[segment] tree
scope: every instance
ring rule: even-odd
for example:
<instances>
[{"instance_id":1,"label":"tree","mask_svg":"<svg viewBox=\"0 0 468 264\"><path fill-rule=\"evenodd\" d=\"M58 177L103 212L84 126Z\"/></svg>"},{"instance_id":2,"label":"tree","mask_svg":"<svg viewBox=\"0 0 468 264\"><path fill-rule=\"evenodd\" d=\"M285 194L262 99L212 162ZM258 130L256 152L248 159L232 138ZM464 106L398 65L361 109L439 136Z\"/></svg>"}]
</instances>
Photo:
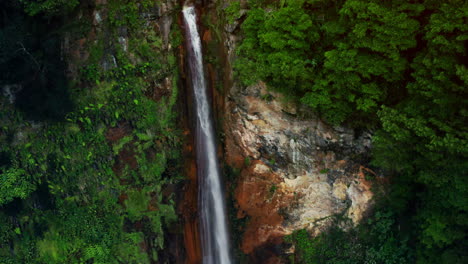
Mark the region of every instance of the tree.
<instances>
[{"instance_id":1,"label":"tree","mask_svg":"<svg viewBox=\"0 0 468 264\"><path fill-rule=\"evenodd\" d=\"M337 124L350 121L359 128L371 127L377 131L374 136L373 165L385 169L387 174L392 176L392 200L389 204L393 211L412 221L418 263L465 263L468 258L463 248L467 246L468 212L468 184L466 177L468 166L468 133L466 128L468 112L468 72L466 43L468 39L468 2L459 0L449 1L397 1L357 0L335 1L309 0L305 1L283 1L266 9L259 9L260 1L253 1L255 8L249 11L242 27L245 38L239 49L239 75L246 85L261 79L274 88L301 97L301 102L311 107L332 123ZM388 256L385 250L375 249L377 256ZM298 20L304 27L289 28Z\"/></svg>"},{"instance_id":2,"label":"tree","mask_svg":"<svg viewBox=\"0 0 468 264\"><path fill-rule=\"evenodd\" d=\"M237 67L240 71L241 77L247 85L261 79L268 82L272 87L286 92L292 94L297 93L309 85L312 75L312 71L315 63L309 51L314 43L319 40L319 36L310 16L305 11L302 7L302 1L292 1L285 7L269 12L259 8L250 10L247 18L242 27L246 35L244 40L239 48L238 52L243 58L237 63Z\"/></svg>"},{"instance_id":3,"label":"tree","mask_svg":"<svg viewBox=\"0 0 468 264\"><path fill-rule=\"evenodd\" d=\"M406 177L414 183L422 186L423 190L418 197L419 206L416 216L420 230L420 259L432 263L446 263L444 259L452 259L454 263L462 263L464 257L461 247L466 244L466 236L468 229L468 184L466 180L466 172L468 168L468 133L466 132L468 97L466 89L468 85L466 65L467 56L465 42L468 38L468 27L466 23L468 16L468 6L461 1L454 1L433 6L434 10L427 19L428 22L423 29L424 48L418 53L411 64L413 81L407 83L408 97L395 107L383 107L379 114L383 129L375 139L375 163L380 166L394 170L402 177Z\"/></svg>"},{"instance_id":4,"label":"tree","mask_svg":"<svg viewBox=\"0 0 468 264\"><path fill-rule=\"evenodd\" d=\"M339 11L339 22L325 23L323 27L323 33L333 39L333 47L324 52L324 59L322 71L314 80L312 87L303 97L302 102L309 105L324 115L326 119L333 123L340 123L352 117L365 118L376 112L382 102L386 100L391 87L399 86L409 62L401 52L416 46L415 34L420 24L412 17L422 10L422 5L409 4L404 1L392 1L388 3L376 1L347 0Z\"/></svg>"}]
</instances>

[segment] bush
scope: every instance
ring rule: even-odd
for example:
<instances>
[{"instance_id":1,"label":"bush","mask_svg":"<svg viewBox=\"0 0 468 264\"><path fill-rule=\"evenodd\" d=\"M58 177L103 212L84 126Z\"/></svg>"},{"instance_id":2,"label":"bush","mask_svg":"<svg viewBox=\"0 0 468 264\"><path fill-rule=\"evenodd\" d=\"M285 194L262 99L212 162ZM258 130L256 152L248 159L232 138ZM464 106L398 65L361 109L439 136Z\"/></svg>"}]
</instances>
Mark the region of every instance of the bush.
<instances>
[{"instance_id":1,"label":"bush","mask_svg":"<svg viewBox=\"0 0 468 264\"><path fill-rule=\"evenodd\" d=\"M18 0L24 4L25 10L29 15L33 16L37 15L42 14L46 16L53 16L62 15L67 13L71 11L79 4L79 0Z\"/></svg>"}]
</instances>

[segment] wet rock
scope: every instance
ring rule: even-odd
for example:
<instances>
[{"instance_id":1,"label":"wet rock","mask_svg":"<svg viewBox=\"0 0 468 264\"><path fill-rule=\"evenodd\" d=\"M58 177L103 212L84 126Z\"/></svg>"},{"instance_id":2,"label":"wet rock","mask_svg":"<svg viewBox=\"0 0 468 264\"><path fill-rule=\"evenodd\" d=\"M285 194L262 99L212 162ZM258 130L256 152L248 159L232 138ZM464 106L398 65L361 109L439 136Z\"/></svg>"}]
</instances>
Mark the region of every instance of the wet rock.
<instances>
[{"instance_id":1,"label":"wet rock","mask_svg":"<svg viewBox=\"0 0 468 264\"><path fill-rule=\"evenodd\" d=\"M109 54L103 58L101 62L101 66L104 71L107 71L118 67L116 59L114 55Z\"/></svg>"},{"instance_id":2,"label":"wet rock","mask_svg":"<svg viewBox=\"0 0 468 264\"><path fill-rule=\"evenodd\" d=\"M103 20L101 13L99 11L95 10L93 13L93 25L98 26L96 25L100 25Z\"/></svg>"},{"instance_id":3,"label":"wet rock","mask_svg":"<svg viewBox=\"0 0 468 264\"><path fill-rule=\"evenodd\" d=\"M128 29L126 26L122 26L118 28L118 42L124 52L127 52L128 50Z\"/></svg>"}]
</instances>

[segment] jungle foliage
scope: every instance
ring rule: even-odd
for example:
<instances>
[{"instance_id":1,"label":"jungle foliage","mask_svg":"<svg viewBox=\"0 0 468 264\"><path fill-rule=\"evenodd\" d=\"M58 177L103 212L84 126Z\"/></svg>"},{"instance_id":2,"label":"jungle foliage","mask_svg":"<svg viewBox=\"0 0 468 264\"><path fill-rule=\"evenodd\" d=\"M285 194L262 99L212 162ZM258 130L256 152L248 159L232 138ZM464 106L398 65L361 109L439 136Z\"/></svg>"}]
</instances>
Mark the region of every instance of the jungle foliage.
<instances>
[{"instance_id":1,"label":"jungle foliage","mask_svg":"<svg viewBox=\"0 0 468 264\"><path fill-rule=\"evenodd\" d=\"M386 218L390 223L383 237L376 233L370 240L357 230L355 235L334 231L311 240L302 233L296 235L296 244L304 253L304 262L310 263L466 263L468 221L467 138L468 34L468 2L459 0L447 1L419 0L412 1L344 0L333 1L313 0L298 0L280 1L250 0L247 12L242 18L241 32L244 38L239 48L236 67L239 78L246 86L263 79L272 89L279 90L309 106L332 124L346 124L362 129L374 130L373 165L383 169L392 180L387 202L381 204L382 208L390 208ZM389 243L385 237L401 237L409 233L408 243ZM228 9L227 20L241 16L232 13L240 8L236 6ZM332 254L325 249L333 244L338 247ZM381 257L369 257L371 253ZM354 253L359 260L352 258Z\"/></svg>"},{"instance_id":2,"label":"jungle foliage","mask_svg":"<svg viewBox=\"0 0 468 264\"><path fill-rule=\"evenodd\" d=\"M153 1L137 1L109 0L106 7L109 13L108 19L102 20L94 41L88 41L85 50L89 55L85 61L75 62L81 69L74 78L70 78L63 51L64 35L72 42L89 36L91 18L86 16L78 18L73 16L74 11L88 6L78 6L78 1L46 0L41 1L11 0L0 2L0 86L2 90L0 99L0 263L155 263L165 245L165 231L176 219L173 197L162 193L166 187L179 182L179 161L180 131L176 131L174 107L177 96L177 86L175 82L169 85L170 92L155 100L153 96L154 86L160 84L169 76L177 76L174 55L162 53L161 39L141 14L151 13L157 4ZM124 26L127 32L128 50L115 44Z\"/></svg>"},{"instance_id":3,"label":"jungle foliage","mask_svg":"<svg viewBox=\"0 0 468 264\"><path fill-rule=\"evenodd\" d=\"M28 15L34 16L40 14L50 17L51 16L64 15L71 11L79 4L79 0L18 0L24 5L24 9Z\"/></svg>"},{"instance_id":4,"label":"jungle foliage","mask_svg":"<svg viewBox=\"0 0 468 264\"><path fill-rule=\"evenodd\" d=\"M296 243L296 255L291 257L293 263L297 260L300 263L328 263L351 264L363 263L388 264L396 264L415 263L414 254L410 245L410 234L402 232L394 232L397 225L394 214L391 210L382 209L378 211L364 223L358 227L347 232L337 227L339 223L331 227L327 233L323 233L311 239L306 230L300 230L295 232L287 238L289 242Z\"/></svg>"}]
</instances>

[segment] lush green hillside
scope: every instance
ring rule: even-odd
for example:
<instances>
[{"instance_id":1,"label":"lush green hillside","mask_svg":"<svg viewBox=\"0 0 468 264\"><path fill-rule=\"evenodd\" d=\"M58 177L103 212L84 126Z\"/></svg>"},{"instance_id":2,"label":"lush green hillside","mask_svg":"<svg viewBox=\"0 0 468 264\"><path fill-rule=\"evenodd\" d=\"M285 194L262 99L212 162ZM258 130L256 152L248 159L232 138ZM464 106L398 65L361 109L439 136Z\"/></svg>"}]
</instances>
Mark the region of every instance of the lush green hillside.
<instances>
[{"instance_id":1,"label":"lush green hillside","mask_svg":"<svg viewBox=\"0 0 468 264\"><path fill-rule=\"evenodd\" d=\"M367 223L349 233L335 231L312 240L302 233L293 236L303 260L307 263L427 263L466 263L468 215L467 145L468 25L468 3L464 1L401 0L387 1L343 0L339 1L309 0L270 1L250 0L241 28L244 39L238 49L237 71L239 79L246 85L262 80L267 82L271 88L282 91L312 108L333 124L345 123L360 128L369 128L375 131L374 142L373 165L384 169L392 183ZM227 12L228 20L239 18L240 2L233 1Z\"/></svg>"},{"instance_id":2,"label":"lush green hillside","mask_svg":"<svg viewBox=\"0 0 468 264\"><path fill-rule=\"evenodd\" d=\"M176 130L174 107L177 96L177 68L174 56L163 52L162 41L144 15L157 8L154 1L130 1L110 0L107 5L94 7L90 1L48 0L39 1L23 0L0 1L0 87L5 90L8 85L17 99L13 102L7 93L0 95L0 263L156 263L161 249L165 248L165 230L176 218L173 197L163 190L179 180L179 144L180 132ZM74 43L86 43L78 51L86 55L84 60L71 61L74 57L66 53L65 44L73 47ZM92 29L93 17L89 14L94 9L109 15L98 24L99 29ZM167 76L174 82L168 84L169 93L154 95ZM117 40L122 29L127 33L128 51L124 50ZM74 64L78 71L70 72L67 62Z\"/></svg>"},{"instance_id":3,"label":"lush green hillside","mask_svg":"<svg viewBox=\"0 0 468 264\"><path fill-rule=\"evenodd\" d=\"M154 30L147 15L157 9L153 0L107 0L108 4L95 9L108 15L101 21L93 21L93 1L49 0L0 0L0 182L0 263L149 263L157 261L160 250L165 248L164 231L176 218L173 199L164 189L179 180L181 132L175 129L174 103L177 97L177 67L175 57L163 49L163 40ZM389 186L378 198L375 212L360 226L347 232L335 228L313 239L303 230L289 237L299 253L290 260L305 263L468 263L467 249L468 201L467 160L468 4L461 0L446 1L424 0L407 1L349 0L248 0L248 13L241 16L239 1L233 1L227 12L230 22L240 18L243 41L238 50L237 77L245 86L262 79L270 86L309 106L332 124L344 123L360 129L374 130L373 166L383 170L390 180ZM72 61L64 51L65 36L72 43L86 43L78 51L88 55L83 61ZM170 36L175 47L181 39L175 25ZM122 32L126 32L127 51L118 43ZM166 90L158 92L167 77L173 80ZM69 72L70 63L80 70Z\"/></svg>"}]
</instances>

